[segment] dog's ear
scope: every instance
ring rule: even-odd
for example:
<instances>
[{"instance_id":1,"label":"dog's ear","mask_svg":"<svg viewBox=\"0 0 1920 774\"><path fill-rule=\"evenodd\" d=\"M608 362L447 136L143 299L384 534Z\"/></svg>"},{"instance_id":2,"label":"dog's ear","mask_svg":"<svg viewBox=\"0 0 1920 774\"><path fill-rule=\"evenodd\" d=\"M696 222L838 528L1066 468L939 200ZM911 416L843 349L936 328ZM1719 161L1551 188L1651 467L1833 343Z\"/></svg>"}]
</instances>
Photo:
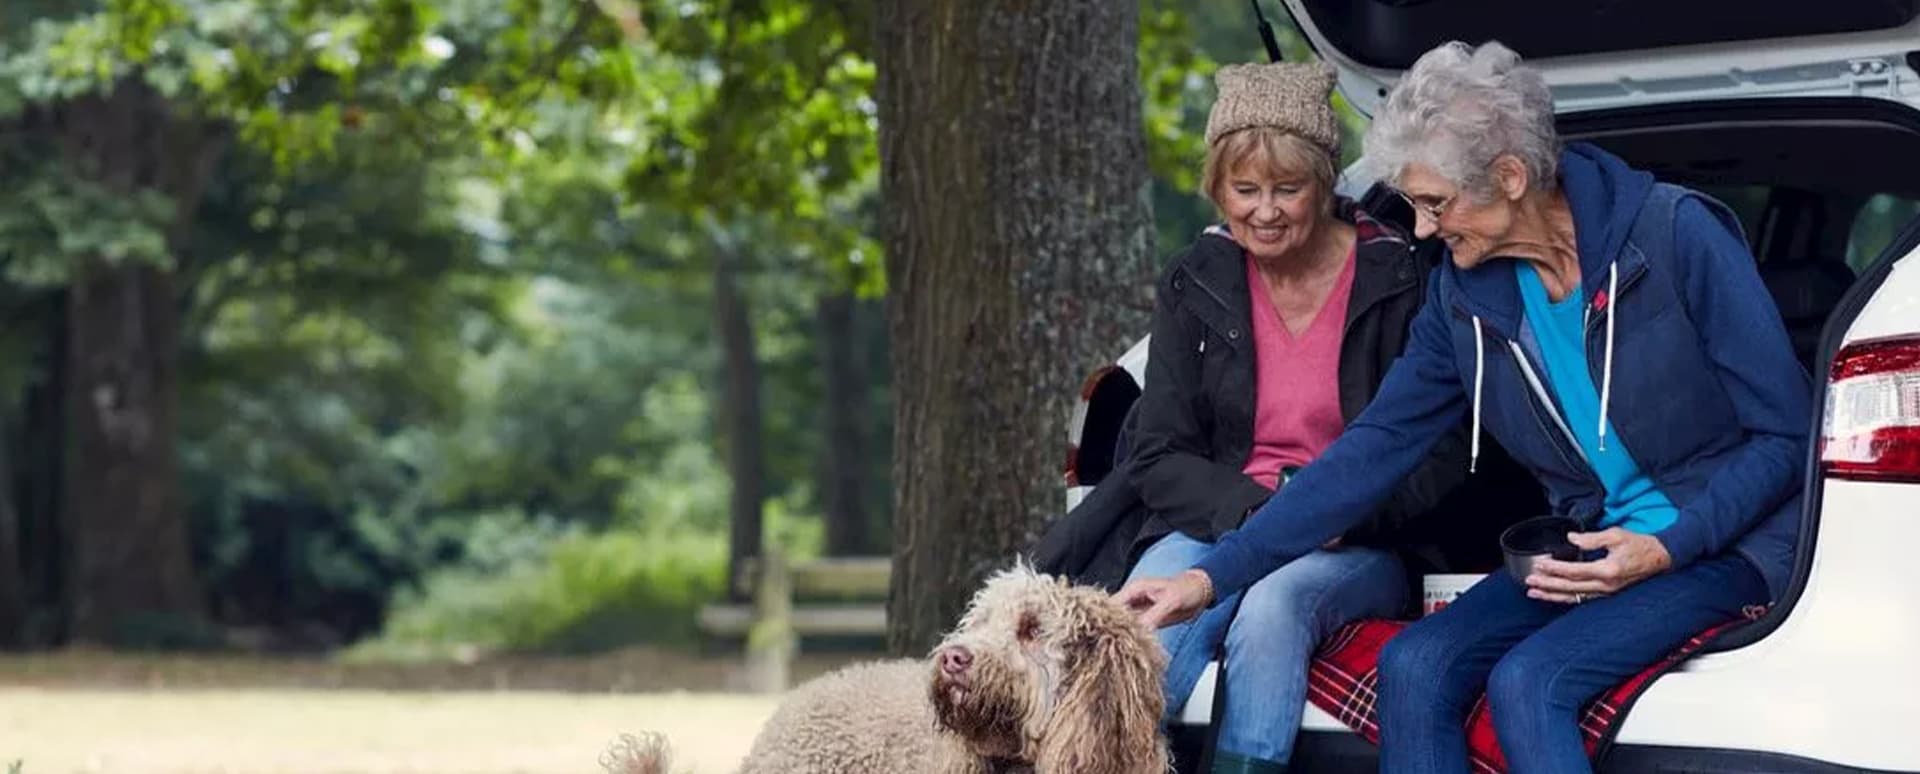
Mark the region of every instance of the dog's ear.
<instances>
[{"instance_id":1,"label":"dog's ear","mask_svg":"<svg viewBox=\"0 0 1920 774\"><path fill-rule=\"evenodd\" d=\"M1071 664L1062 687L1062 697L1043 732L1035 762L1037 774L1164 774L1168 769L1166 751L1158 730L1165 703L1161 679L1164 658L1151 638L1123 628L1133 622L1115 622L1072 643Z\"/></svg>"}]
</instances>

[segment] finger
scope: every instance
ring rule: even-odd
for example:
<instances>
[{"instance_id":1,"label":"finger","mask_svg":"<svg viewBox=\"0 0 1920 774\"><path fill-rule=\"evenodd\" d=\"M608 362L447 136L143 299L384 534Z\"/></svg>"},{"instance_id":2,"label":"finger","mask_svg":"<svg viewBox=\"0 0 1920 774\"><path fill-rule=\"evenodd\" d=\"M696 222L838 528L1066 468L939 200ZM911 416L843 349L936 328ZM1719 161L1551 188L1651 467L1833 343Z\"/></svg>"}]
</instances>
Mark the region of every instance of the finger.
<instances>
[{"instance_id":1,"label":"finger","mask_svg":"<svg viewBox=\"0 0 1920 774\"><path fill-rule=\"evenodd\" d=\"M1532 590L1563 595L1580 594L1592 595L1608 592L1612 590L1607 583L1597 580L1578 580L1535 573L1528 576L1527 585Z\"/></svg>"},{"instance_id":2,"label":"finger","mask_svg":"<svg viewBox=\"0 0 1920 774\"><path fill-rule=\"evenodd\" d=\"M1152 599L1143 597L1131 600L1127 607L1141 623L1157 628L1155 624L1154 616L1158 606Z\"/></svg>"},{"instance_id":3,"label":"finger","mask_svg":"<svg viewBox=\"0 0 1920 774\"><path fill-rule=\"evenodd\" d=\"M1595 594L1587 594L1581 596L1565 593L1546 591L1538 589L1529 589L1528 597L1543 601L1569 605L1576 605L1591 601L1599 595Z\"/></svg>"},{"instance_id":4,"label":"finger","mask_svg":"<svg viewBox=\"0 0 1920 774\"><path fill-rule=\"evenodd\" d=\"M1562 561L1549 558L1537 559L1534 564L1534 572L1528 577L1547 576L1570 580L1611 582L1617 580L1620 574L1618 557L1610 556L1605 558L1592 561L1578 562Z\"/></svg>"},{"instance_id":5,"label":"finger","mask_svg":"<svg viewBox=\"0 0 1920 774\"><path fill-rule=\"evenodd\" d=\"M1141 621L1151 628L1156 630L1172 623L1173 605L1170 599L1163 599L1153 604L1146 612L1141 615Z\"/></svg>"},{"instance_id":6,"label":"finger","mask_svg":"<svg viewBox=\"0 0 1920 774\"><path fill-rule=\"evenodd\" d=\"M1143 604L1151 604L1156 584L1150 580L1142 580L1126 584L1123 588L1114 594L1115 600L1129 609L1139 607Z\"/></svg>"},{"instance_id":7,"label":"finger","mask_svg":"<svg viewBox=\"0 0 1920 774\"><path fill-rule=\"evenodd\" d=\"M1572 532L1567 535L1568 540L1578 547L1588 550L1605 548L1619 544L1628 534L1625 530L1616 527L1596 532Z\"/></svg>"}]
</instances>

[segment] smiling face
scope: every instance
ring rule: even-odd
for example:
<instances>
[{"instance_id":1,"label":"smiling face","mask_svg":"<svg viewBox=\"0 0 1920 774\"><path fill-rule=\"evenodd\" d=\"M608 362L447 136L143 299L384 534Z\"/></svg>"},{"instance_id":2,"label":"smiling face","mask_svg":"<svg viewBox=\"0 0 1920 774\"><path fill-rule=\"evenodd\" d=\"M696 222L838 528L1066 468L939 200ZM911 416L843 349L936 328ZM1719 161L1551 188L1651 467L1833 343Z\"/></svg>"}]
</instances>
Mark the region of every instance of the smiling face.
<instances>
[{"instance_id":1,"label":"smiling face","mask_svg":"<svg viewBox=\"0 0 1920 774\"><path fill-rule=\"evenodd\" d=\"M1422 239L1438 236L1448 247L1454 264L1461 269L1472 269L1511 243L1523 210L1522 202L1531 190L1525 166L1512 156L1502 156L1489 168L1488 193L1465 190L1424 163L1410 162L1398 176L1398 189L1414 208L1416 222L1415 236Z\"/></svg>"},{"instance_id":2,"label":"smiling face","mask_svg":"<svg viewBox=\"0 0 1920 774\"><path fill-rule=\"evenodd\" d=\"M1256 261L1283 260L1313 243L1317 232L1332 218L1332 161L1324 150L1297 136L1266 127L1256 127L1225 135L1210 148L1205 175L1206 190L1225 220L1230 233Z\"/></svg>"}]
</instances>

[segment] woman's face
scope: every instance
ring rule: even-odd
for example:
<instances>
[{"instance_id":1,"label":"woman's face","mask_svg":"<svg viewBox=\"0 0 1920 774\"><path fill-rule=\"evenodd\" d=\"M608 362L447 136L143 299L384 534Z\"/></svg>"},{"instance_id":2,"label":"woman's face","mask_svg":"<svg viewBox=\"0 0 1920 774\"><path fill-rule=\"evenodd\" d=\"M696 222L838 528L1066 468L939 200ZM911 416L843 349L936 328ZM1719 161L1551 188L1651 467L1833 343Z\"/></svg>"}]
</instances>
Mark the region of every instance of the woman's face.
<instances>
[{"instance_id":1,"label":"woman's face","mask_svg":"<svg viewBox=\"0 0 1920 774\"><path fill-rule=\"evenodd\" d=\"M1232 235L1256 261L1286 260L1312 241L1316 231L1327 218L1329 193L1307 172L1287 173L1274 171L1271 164L1250 162L1239 165L1226 176L1219 194L1219 205Z\"/></svg>"},{"instance_id":2,"label":"woman's face","mask_svg":"<svg viewBox=\"0 0 1920 774\"><path fill-rule=\"evenodd\" d=\"M1415 210L1415 235L1422 239L1438 236L1449 248L1453 263L1461 269L1471 269L1486 260L1496 247L1504 243L1514 226L1515 206L1508 196L1496 195L1481 203L1423 163L1412 163L1403 170L1399 179L1399 188Z\"/></svg>"}]
</instances>

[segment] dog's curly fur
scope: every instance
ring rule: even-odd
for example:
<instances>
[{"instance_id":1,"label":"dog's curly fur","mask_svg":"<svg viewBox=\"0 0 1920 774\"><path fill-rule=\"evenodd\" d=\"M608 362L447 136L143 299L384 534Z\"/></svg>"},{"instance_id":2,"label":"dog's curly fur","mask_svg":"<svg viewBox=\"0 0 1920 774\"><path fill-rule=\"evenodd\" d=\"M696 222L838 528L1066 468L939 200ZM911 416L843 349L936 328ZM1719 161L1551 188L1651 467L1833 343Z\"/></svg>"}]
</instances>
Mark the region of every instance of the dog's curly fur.
<instances>
[{"instance_id":1,"label":"dog's curly fur","mask_svg":"<svg viewBox=\"0 0 1920 774\"><path fill-rule=\"evenodd\" d=\"M777 710L756 739L740 774L1165 774L1169 763L1158 725L1165 704L1160 683L1166 657L1150 631L1100 589L1072 586L1021 566L996 574L974 597L960 623L926 660L881 662L852 666L799 687ZM965 668L941 669L942 654L965 654Z\"/></svg>"}]
</instances>

